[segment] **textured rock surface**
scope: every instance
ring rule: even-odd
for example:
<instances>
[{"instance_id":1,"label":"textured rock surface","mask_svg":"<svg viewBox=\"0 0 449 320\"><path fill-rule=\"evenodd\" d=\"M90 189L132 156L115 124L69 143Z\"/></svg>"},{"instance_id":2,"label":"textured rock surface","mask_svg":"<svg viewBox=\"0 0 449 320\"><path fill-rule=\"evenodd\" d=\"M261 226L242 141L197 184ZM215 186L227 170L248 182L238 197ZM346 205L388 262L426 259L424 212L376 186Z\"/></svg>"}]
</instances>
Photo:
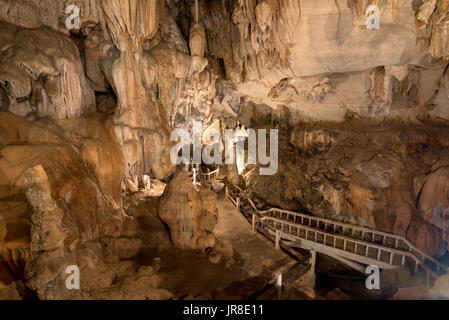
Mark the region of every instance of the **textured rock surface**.
<instances>
[{"instance_id":1,"label":"textured rock surface","mask_svg":"<svg viewBox=\"0 0 449 320\"><path fill-rule=\"evenodd\" d=\"M431 58L427 52L436 58L448 55L444 53L447 31L445 27L448 9L441 1L425 1L420 9L410 1L401 3L393 2L381 2L380 30L366 30L364 21L366 7L374 2L365 1L321 0L317 2L294 0L274 2L238 1L228 7L220 5L218 1L204 6L202 12L211 55L223 60L227 78L238 85L238 93L257 103L264 103L275 109L280 105L286 105L296 117L323 120L343 121L347 112L354 112L362 116L378 118L415 118L427 113L444 118L442 109L447 109L447 99L439 99L434 96L428 96L424 99L420 94L430 82L421 80L432 68ZM447 98L447 88L437 79L431 85L435 94L440 87ZM278 87L282 86L282 82L290 84L275 95L269 94ZM324 77L328 78L326 86L330 89L320 89L320 83ZM406 107L410 100L414 100L415 112ZM404 90L410 92L406 100ZM227 13L232 11L232 18ZM397 70L404 70L401 75Z\"/></svg>"},{"instance_id":2,"label":"textured rock surface","mask_svg":"<svg viewBox=\"0 0 449 320\"><path fill-rule=\"evenodd\" d=\"M64 283L59 272L67 266L70 255L66 255L66 250L76 250L102 237L118 237L126 218L106 189L102 192L94 173L85 165L74 148L75 142L67 138L59 127L55 125L48 126L41 123L27 121L8 113L0 113L0 123L2 138L0 144L0 186L0 218L2 265L6 266L5 270L10 276L19 277L27 270L27 285L38 292L41 298L57 298L68 297L60 290ZM118 168L119 180L113 183L118 184L120 180L120 167ZM124 252L129 256L128 250L126 245Z\"/></svg>"},{"instance_id":3,"label":"textured rock surface","mask_svg":"<svg viewBox=\"0 0 449 320\"><path fill-rule=\"evenodd\" d=\"M447 201L446 152L446 137L448 133L446 127L407 126L391 123L379 127L375 124L354 120L344 125L301 124L293 128L290 133L280 138L279 171L273 176L259 176L257 169L249 164L244 175L246 183L252 190L255 195L260 197L273 206L294 210L302 210L321 216L350 222L405 236L422 249L436 256L441 257L446 254L447 246L446 206ZM281 128L281 132L290 132L287 128Z\"/></svg>"},{"instance_id":4,"label":"textured rock surface","mask_svg":"<svg viewBox=\"0 0 449 320\"><path fill-rule=\"evenodd\" d=\"M104 26L104 20L100 0L16 0L0 0L0 20L15 24L22 27L29 28L37 28L44 26L51 28L67 35L70 33L65 24L67 18L73 11L66 15L66 8L70 5L75 5L79 7L80 26L84 29L88 29L97 24Z\"/></svg>"},{"instance_id":5,"label":"textured rock surface","mask_svg":"<svg viewBox=\"0 0 449 320\"><path fill-rule=\"evenodd\" d=\"M107 24L114 44L121 53L112 61L108 75L118 99L118 103L114 117L115 131L118 140L124 151L125 162L130 166L136 166L135 174L141 174L151 172L158 179L166 178L173 170L169 157L171 144L169 140L169 129L166 115L160 102L155 99L154 93L148 90L151 86L149 75L142 71L145 65L145 58L143 50L143 43L146 38L151 39L157 31L160 17L160 3L156 0L145 1L137 0L127 2L115 1L103 1L103 7L105 11ZM133 152L126 151L133 143L136 147Z\"/></svg>"},{"instance_id":6,"label":"textured rock surface","mask_svg":"<svg viewBox=\"0 0 449 320\"><path fill-rule=\"evenodd\" d=\"M49 116L55 119L76 118L87 112L95 111L95 98L91 88L86 80L78 51L69 38L48 28L31 29L25 29L0 21L0 82L7 94L9 99L8 107L2 107L19 116L25 116L31 113L35 113L40 116Z\"/></svg>"},{"instance_id":7,"label":"textured rock surface","mask_svg":"<svg viewBox=\"0 0 449 320\"><path fill-rule=\"evenodd\" d=\"M197 248L203 250L215 247L215 237L213 234L214 227L217 222L216 194L208 189L203 189L199 192L195 189L191 179L185 172L179 171L173 179L169 183L159 205L159 216L170 228L173 243L176 247L183 248Z\"/></svg>"},{"instance_id":8,"label":"textured rock surface","mask_svg":"<svg viewBox=\"0 0 449 320\"><path fill-rule=\"evenodd\" d=\"M189 177L182 173L173 174L175 167L168 158L172 146L170 134L174 128L191 129L194 120L222 130L242 124L254 128L280 128L279 171L273 176L259 176L255 166L248 166L240 177L234 164L227 166L227 181L236 184L243 180L256 196L268 204L355 223L404 236L435 257L447 258L449 191L448 129L449 111L449 3L445 0L400 1L346 0L217 0L196 2L183 0L0 0L0 297L18 298L28 295L31 288L41 298L130 298L143 299L172 298L171 293L161 288L158 271L140 267L136 259L142 251L179 248L202 249L215 267L231 249L212 235L217 218L214 192L207 190L196 191ZM65 292L63 268L69 264L78 264L83 275L80 292ZM141 191L143 176L169 183L160 202ZM366 29L367 9L372 3L380 6L380 30ZM68 30L66 23L71 13L66 11L68 4L80 8L80 28ZM170 228L171 238L161 217Z\"/></svg>"},{"instance_id":9,"label":"textured rock surface","mask_svg":"<svg viewBox=\"0 0 449 320\"><path fill-rule=\"evenodd\" d=\"M56 299L62 296L62 284L60 280L64 266L64 244L65 236L62 224L63 213L51 196L50 185L47 176L43 167L39 165L24 172L24 192L33 210L31 217L32 222L31 233L31 242L30 246L31 260L25 270L25 276L28 286L37 292L37 296L41 299Z\"/></svg>"}]
</instances>

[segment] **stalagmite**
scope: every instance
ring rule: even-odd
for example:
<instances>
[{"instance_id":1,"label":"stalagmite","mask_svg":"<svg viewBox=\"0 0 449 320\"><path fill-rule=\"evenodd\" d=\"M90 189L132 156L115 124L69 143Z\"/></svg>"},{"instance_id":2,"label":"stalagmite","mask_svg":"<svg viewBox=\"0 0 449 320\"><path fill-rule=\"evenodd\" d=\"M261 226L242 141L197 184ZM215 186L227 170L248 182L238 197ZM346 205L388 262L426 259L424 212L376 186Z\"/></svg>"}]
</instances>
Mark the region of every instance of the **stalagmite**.
<instances>
[{"instance_id":1,"label":"stalagmite","mask_svg":"<svg viewBox=\"0 0 449 320\"><path fill-rule=\"evenodd\" d=\"M404 297L446 298L449 245L449 0L75 0L0 0L0 299L193 300L276 299L276 287L285 299L376 299ZM375 290L361 280L369 268L382 275L381 287ZM237 304L228 307L230 315L242 311Z\"/></svg>"},{"instance_id":2,"label":"stalagmite","mask_svg":"<svg viewBox=\"0 0 449 320\"><path fill-rule=\"evenodd\" d=\"M51 195L47 174L42 166L39 165L24 172L24 183L25 193L28 200L33 209L31 236L32 239L30 247L31 255L31 261L26 270L26 278L29 286L36 290L40 299L57 299L62 296L62 281L61 277L64 266L64 244L65 234L62 225L63 212L57 205Z\"/></svg>"}]
</instances>

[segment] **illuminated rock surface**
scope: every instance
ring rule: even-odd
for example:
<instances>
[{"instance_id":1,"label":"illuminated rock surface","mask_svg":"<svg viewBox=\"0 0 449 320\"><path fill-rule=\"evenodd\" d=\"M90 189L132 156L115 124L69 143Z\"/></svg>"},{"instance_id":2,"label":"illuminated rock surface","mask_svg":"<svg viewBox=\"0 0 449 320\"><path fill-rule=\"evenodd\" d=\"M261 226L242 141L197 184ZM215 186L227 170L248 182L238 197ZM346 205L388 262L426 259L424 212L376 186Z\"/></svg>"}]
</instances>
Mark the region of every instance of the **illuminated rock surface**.
<instances>
[{"instance_id":1,"label":"illuminated rock surface","mask_svg":"<svg viewBox=\"0 0 449 320\"><path fill-rule=\"evenodd\" d=\"M186 297L234 297L238 287L263 283L268 275L248 267L257 251L233 239L244 227L224 228L219 219L231 205L223 196L223 180L246 188L256 202L364 226L404 237L420 249L443 262L449 262L449 155L447 151L449 134L449 3L445 0L400 1L336 0L225 0L199 1L197 10L194 1L154 0L0 0L0 298L83 299L165 299ZM220 181L213 181L211 190L193 185L189 175L170 161L170 151L176 142L169 139L175 128L191 130L195 120L224 134L226 128L279 129L279 169L273 176L260 176L258 165L246 165L240 176L235 164L221 165ZM446 291L445 278L438 279L433 291L419 291L412 282L395 297L441 295ZM70 265L77 265L81 273L81 291L65 289L66 267ZM380 2L380 29L366 28L367 7ZM79 8L79 28L67 28L74 10L65 11L70 4ZM353 298L341 288L322 293L329 299ZM190 270L204 277L195 279L199 286L187 280ZM204 284L221 276L227 269L230 278ZM173 262L178 255L186 268ZM241 280L237 272L250 269ZM197 263L205 272L193 267Z\"/></svg>"}]
</instances>

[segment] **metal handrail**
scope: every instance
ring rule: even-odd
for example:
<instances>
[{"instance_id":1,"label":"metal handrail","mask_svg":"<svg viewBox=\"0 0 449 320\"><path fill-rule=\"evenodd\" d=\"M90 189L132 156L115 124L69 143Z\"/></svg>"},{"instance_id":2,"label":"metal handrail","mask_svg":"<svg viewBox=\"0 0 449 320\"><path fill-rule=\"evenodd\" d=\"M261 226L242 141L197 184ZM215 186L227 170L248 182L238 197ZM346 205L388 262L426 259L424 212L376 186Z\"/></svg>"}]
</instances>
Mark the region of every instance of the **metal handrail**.
<instances>
[{"instance_id":1,"label":"metal handrail","mask_svg":"<svg viewBox=\"0 0 449 320\"><path fill-rule=\"evenodd\" d=\"M310 219L314 221L321 222L324 224L329 224L342 227L356 230L361 232L372 233L373 235L373 241L376 235L383 237L387 237L396 240L401 241L408 247L408 251L417 253L423 257L420 259L424 262L425 258L426 259L432 262L440 268L444 270L448 268L432 257L418 249L406 239L404 237L379 231L372 229L364 227L357 226L336 221L332 220L303 214L276 208L272 208L264 212L279 212L288 214L307 219Z\"/></svg>"},{"instance_id":2,"label":"metal handrail","mask_svg":"<svg viewBox=\"0 0 449 320\"><path fill-rule=\"evenodd\" d=\"M218 175L220 168L218 167L217 169L211 172L207 173L201 173L201 176L202 180L207 181L215 179Z\"/></svg>"},{"instance_id":3,"label":"metal handrail","mask_svg":"<svg viewBox=\"0 0 449 320\"><path fill-rule=\"evenodd\" d=\"M364 227L356 226L332 220L276 208L271 208L267 210L259 210L251 199L244 196L249 203L256 214L256 218L260 222L270 219L274 220L278 223L286 224L296 228L300 228L321 234L334 237L346 241L351 241L377 250L381 250L401 256L406 256L412 259L435 278L439 276L441 272L446 273L447 267L432 257L418 249L406 239L404 237ZM337 227L338 226L342 227L342 233L346 229L352 229L352 235L356 231L362 232L362 238L365 233L372 233L372 242L348 237L334 233L319 231L319 222L323 223L325 226L329 225ZM301 224L292 224L282 219L282 214L286 214L288 219L290 215L301 218ZM227 195L231 194L231 200L235 205L239 205L240 198L232 199L235 193L226 188ZM309 219L309 225L312 220L316 222L317 228L311 228L303 225L305 219ZM385 245L385 239L388 238L395 240L395 247L392 248ZM436 273L425 264L426 259L436 265L437 269ZM373 243L377 235L383 237L382 246ZM398 246L399 240L407 246L407 250L401 250ZM281 220L271 216L272 213L279 213ZM235 188L239 193L244 195L243 190L236 186Z\"/></svg>"}]
</instances>

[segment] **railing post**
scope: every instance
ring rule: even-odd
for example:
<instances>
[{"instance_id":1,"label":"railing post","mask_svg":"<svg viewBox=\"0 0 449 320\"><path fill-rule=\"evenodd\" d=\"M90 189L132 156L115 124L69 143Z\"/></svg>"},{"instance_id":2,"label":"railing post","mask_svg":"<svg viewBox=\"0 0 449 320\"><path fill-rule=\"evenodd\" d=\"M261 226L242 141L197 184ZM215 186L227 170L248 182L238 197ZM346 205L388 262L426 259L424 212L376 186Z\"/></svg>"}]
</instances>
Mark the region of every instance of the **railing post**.
<instances>
[{"instance_id":1,"label":"railing post","mask_svg":"<svg viewBox=\"0 0 449 320\"><path fill-rule=\"evenodd\" d=\"M278 296L278 300L281 300L282 296L282 273L281 273L277 276L276 285Z\"/></svg>"},{"instance_id":2,"label":"railing post","mask_svg":"<svg viewBox=\"0 0 449 320\"><path fill-rule=\"evenodd\" d=\"M254 213L253 212L252 219L252 232L255 233L256 227L256 217Z\"/></svg>"},{"instance_id":3,"label":"railing post","mask_svg":"<svg viewBox=\"0 0 449 320\"><path fill-rule=\"evenodd\" d=\"M276 230L275 243L275 248L276 250L280 250L280 231L278 230Z\"/></svg>"},{"instance_id":4,"label":"railing post","mask_svg":"<svg viewBox=\"0 0 449 320\"><path fill-rule=\"evenodd\" d=\"M401 247L401 251L409 251L410 255L415 262L415 273L419 273L419 266L425 264L426 260L431 261L437 265L436 272L438 277L442 271L439 263L434 259L417 249L404 238L389 234L376 233L376 231L364 230L357 229L354 225L321 221L319 218L315 218L310 216L306 216L272 208L267 211L269 216L278 216L282 220L284 216L296 224L299 220L304 227L287 224L289 230L284 230L284 226L283 222L267 220L268 225L274 224L275 232L275 248L280 251L281 231L293 235L294 229L299 239L299 233L300 229L305 231L305 237L308 241L308 236L310 232L314 233L310 240L318 242L318 229L321 229L321 223L325 231L332 230L337 234L345 234L346 231L356 239L343 239L343 250L348 251L347 243L351 241L355 243L355 254L363 255L362 250L363 244L356 242L359 240L358 231L363 241L368 241L375 243L378 238L384 247L388 241L388 248L380 248L372 247L374 251L371 256L376 256L375 248L377 251L377 260L382 262L382 251L387 251L390 255L388 260L390 265L394 265L394 260L395 254L401 256L401 264L404 268L407 261L407 255L400 252L392 252L389 248L397 248ZM225 195L236 205L239 210L242 205L240 196L241 190L237 187L234 192L225 185ZM252 232L255 234L258 218L254 212L261 212L255 209L248 212L244 211L248 219L248 214L252 214L251 219L251 224ZM337 237L331 234L331 239L334 248L337 248ZM205 175L205 180L209 180L217 174L213 172ZM364 255L370 257L370 246L366 245ZM324 245L327 245L328 234L322 232L323 236ZM307 230L307 225L312 227L314 220L316 224L316 230ZM427 277L433 278L433 274L427 271ZM276 230L277 223L280 225L280 229ZM195 170L198 177L200 177L198 170ZM244 200L248 200L243 194ZM250 199L250 205L253 205Z\"/></svg>"},{"instance_id":5,"label":"railing post","mask_svg":"<svg viewBox=\"0 0 449 320\"><path fill-rule=\"evenodd\" d=\"M309 262L310 266L310 270L303 276L302 285L309 288L314 288L315 286L316 275L315 274L316 254L316 250L310 250L310 254L311 254Z\"/></svg>"}]
</instances>

